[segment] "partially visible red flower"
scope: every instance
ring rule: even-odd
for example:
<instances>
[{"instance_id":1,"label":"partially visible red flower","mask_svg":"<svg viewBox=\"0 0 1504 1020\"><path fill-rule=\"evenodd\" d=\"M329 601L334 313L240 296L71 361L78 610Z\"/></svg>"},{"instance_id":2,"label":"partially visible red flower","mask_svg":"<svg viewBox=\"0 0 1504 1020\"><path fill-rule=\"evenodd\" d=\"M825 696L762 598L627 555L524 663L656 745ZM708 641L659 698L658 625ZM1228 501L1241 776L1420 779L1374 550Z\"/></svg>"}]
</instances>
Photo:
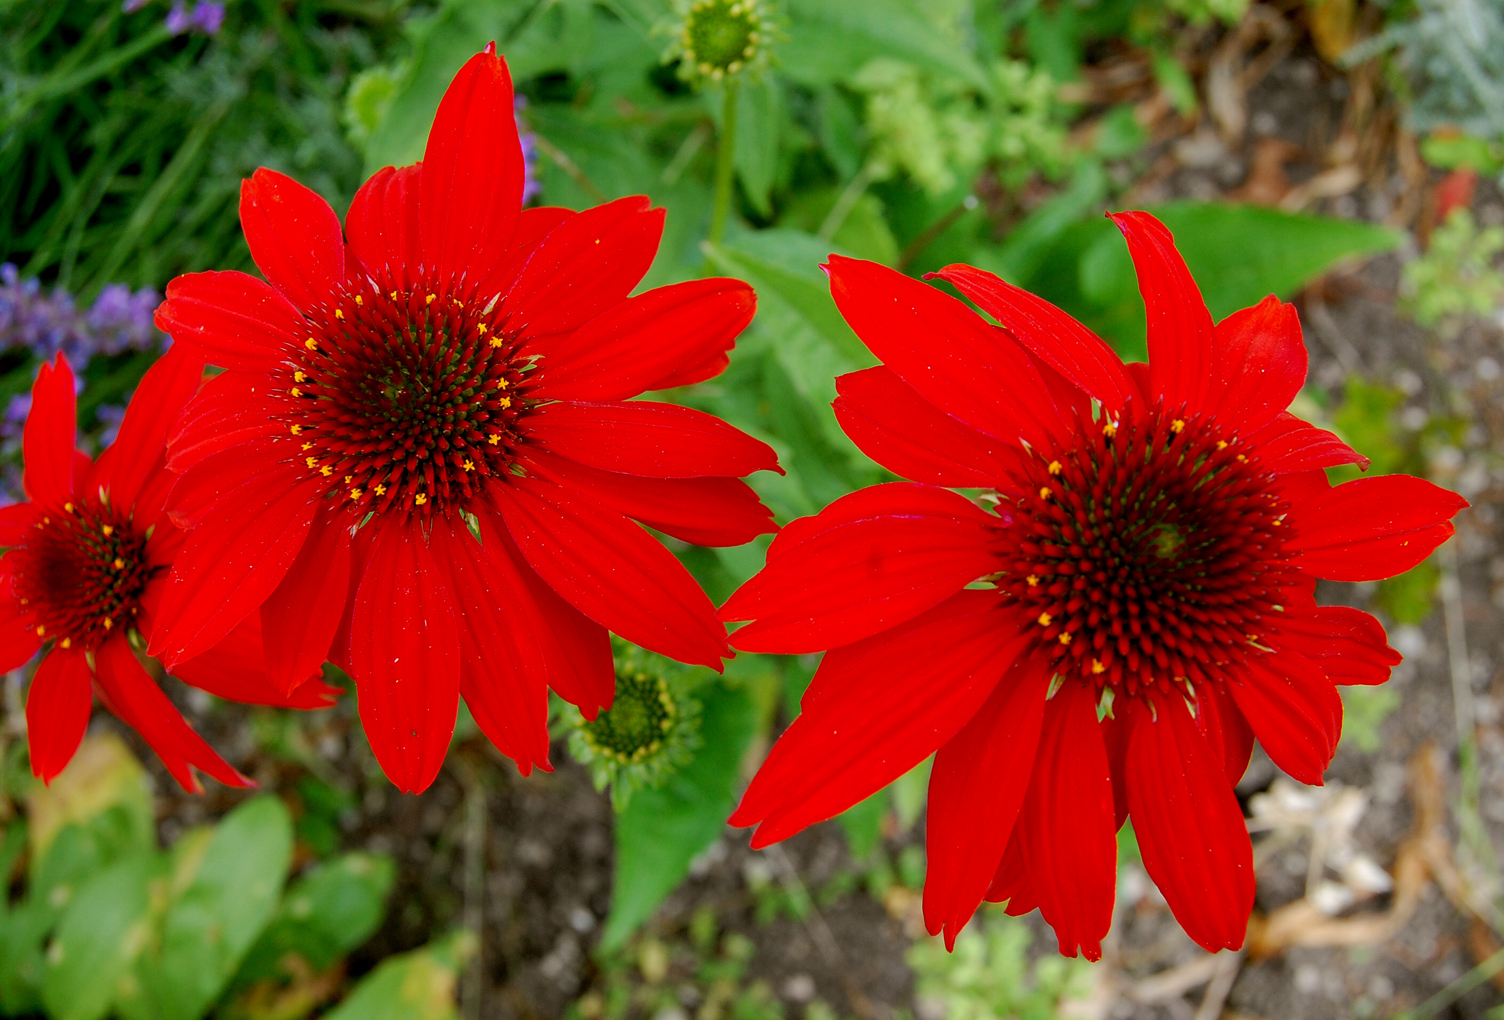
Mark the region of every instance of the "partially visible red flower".
<instances>
[{"instance_id":1,"label":"partially visible red flower","mask_svg":"<svg viewBox=\"0 0 1504 1020\"><path fill-rule=\"evenodd\" d=\"M365 731L386 774L405 792L426 789L443 763L462 695L483 732L525 772L548 765L547 688L552 687L592 719L613 697L614 673L607 629L669 657L719 668L727 644L714 607L678 560L635 521L693 544L738 545L774 528L770 514L739 476L778 467L772 449L708 414L631 397L716 376L755 309L751 288L728 278L697 280L630 296L655 257L665 215L640 196L581 211L520 207L524 176L507 65L489 49L463 66L440 104L422 164L377 172L358 192L343 227L322 197L265 168L242 186L241 217L250 251L269 283L235 272L192 274L172 281L156 321L178 341L228 370L205 386L170 441L170 468L181 473L171 512L192 534L177 564L151 649L172 663L201 652L247 618L260 616L273 680L288 689L328 656L355 679Z\"/></svg>"},{"instance_id":2,"label":"partially visible red flower","mask_svg":"<svg viewBox=\"0 0 1504 1020\"><path fill-rule=\"evenodd\" d=\"M24 485L30 500L0 509L0 672L17 668L43 650L25 704L33 774L48 782L67 766L86 731L94 692L114 714L141 734L186 791L200 791L195 768L230 786L254 785L220 758L188 725L132 651L152 638L154 614L184 536L166 517L163 501L176 478L165 470L165 433L202 381L203 364L183 349L173 348L148 370L129 405L115 441L95 462L75 448L75 383L71 368L61 353L39 373L23 435ZM327 708L338 691L309 678L289 697L266 683L259 630L254 624L231 631L223 640L172 670L179 678L210 693L236 701L302 708Z\"/></svg>"},{"instance_id":3,"label":"partially visible red flower","mask_svg":"<svg viewBox=\"0 0 1504 1020\"><path fill-rule=\"evenodd\" d=\"M1250 842L1233 787L1245 770L1255 735L1278 766L1300 781L1319 785L1341 734L1340 684L1381 684L1398 660L1376 619L1352 608L1316 606L1314 581L1384 579L1416 565L1450 535L1463 498L1402 474L1329 485L1323 468L1365 460L1336 438L1285 411L1305 380L1307 360L1296 310L1272 297L1214 324L1166 228L1144 212L1113 216L1127 238L1148 312L1149 364L1123 365L1103 341L1049 303L968 265L938 272L1002 325L993 327L955 298L879 265L833 256L828 269L837 306L883 365L840 378L835 412L848 435L878 463L911 480L863 489L787 526L770 546L766 567L726 602L723 619L755 621L732 634L733 646L756 652L826 653L796 719L773 748L731 822L758 826L752 846L765 846L850 807L935 753L927 818L926 925L951 943L983 899L1007 901L1010 914L1040 908L1066 955L1097 958L1113 912L1117 829L1131 816L1145 866L1186 931L1208 951L1241 946L1255 891ZM991 490L985 509L951 488Z\"/></svg>"}]
</instances>

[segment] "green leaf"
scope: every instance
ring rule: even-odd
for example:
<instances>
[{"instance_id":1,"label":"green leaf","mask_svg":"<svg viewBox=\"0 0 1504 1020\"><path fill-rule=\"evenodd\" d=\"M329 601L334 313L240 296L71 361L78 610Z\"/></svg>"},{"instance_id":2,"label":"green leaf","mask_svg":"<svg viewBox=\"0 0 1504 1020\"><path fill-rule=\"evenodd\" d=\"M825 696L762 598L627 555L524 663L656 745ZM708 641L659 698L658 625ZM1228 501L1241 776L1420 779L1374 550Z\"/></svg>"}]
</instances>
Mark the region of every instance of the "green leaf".
<instances>
[{"instance_id":1,"label":"green leaf","mask_svg":"<svg viewBox=\"0 0 1504 1020\"><path fill-rule=\"evenodd\" d=\"M118 1000L119 1011L130 1020L197 1020L214 1003L231 979L246 954L273 915L291 857L293 835L291 821L281 801L264 796L247 801L231 812L202 844L175 847L177 862L172 898L162 919L158 940L138 960L135 985Z\"/></svg>"},{"instance_id":2,"label":"green leaf","mask_svg":"<svg viewBox=\"0 0 1504 1020\"><path fill-rule=\"evenodd\" d=\"M288 888L275 916L245 958L233 984L238 986L280 975L282 961L290 954L300 957L315 972L321 972L364 942L379 927L394 880L394 866L390 857L351 852L313 869Z\"/></svg>"},{"instance_id":3,"label":"green leaf","mask_svg":"<svg viewBox=\"0 0 1504 1020\"><path fill-rule=\"evenodd\" d=\"M1287 298L1340 260L1390 250L1400 241L1397 232L1377 225L1322 217L1290 214L1260 206L1204 203L1185 201L1148 209L1170 228L1214 318L1219 319L1272 293ZM1145 357L1145 315L1127 245L1114 225L1104 218L1079 222L1063 230L1053 244L1046 246L1016 283L1055 303L1098 332L1129 359Z\"/></svg>"},{"instance_id":4,"label":"green leaf","mask_svg":"<svg viewBox=\"0 0 1504 1020\"><path fill-rule=\"evenodd\" d=\"M961 78L984 95L991 95L994 83L958 39L946 34L910 4L897 0L786 0L790 24L789 37L779 45L780 64L785 74L803 84L818 86L847 78L873 57L896 57L952 78Z\"/></svg>"},{"instance_id":5,"label":"green leaf","mask_svg":"<svg viewBox=\"0 0 1504 1020\"><path fill-rule=\"evenodd\" d=\"M881 841L883 823L888 813L889 803L888 791L885 787L838 815L836 819L845 833L852 858L858 862L867 861Z\"/></svg>"},{"instance_id":6,"label":"green leaf","mask_svg":"<svg viewBox=\"0 0 1504 1020\"><path fill-rule=\"evenodd\" d=\"M771 76L764 75L761 80L745 83L737 93L735 168L746 196L758 213L764 217L771 215L771 194L777 170L781 126L784 118L780 83Z\"/></svg>"},{"instance_id":7,"label":"green leaf","mask_svg":"<svg viewBox=\"0 0 1504 1020\"><path fill-rule=\"evenodd\" d=\"M732 809L741 760L750 741L755 723L755 707L746 689L717 683L701 688L703 745L694 760L659 787L637 791L627 809L617 817L615 835L617 856L611 909L602 938L601 950L608 953L618 949L687 874L692 860L718 838Z\"/></svg>"},{"instance_id":8,"label":"green leaf","mask_svg":"<svg viewBox=\"0 0 1504 1020\"><path fill-rule=\"evenodd\" d=\"M50 1016L58 1020L98 1020L106 1015L122 980L130 980L127 973L148 938L149 882L163 870L163 858L157 853L134 855L93 876L83 887L64 916L47 953L42 997Z\"/></svg>"},{"instance_id":9,"label":"green leaf","mask_svg":"<svg viewBox=\"0 0 1504 1020\"><path fill-rule=\"evenodd\" d=\"M339 1007L324 1015L323 1020L453 1020L457 1016L455 992L459 972L465 961L474 951L474 938L469 933L461 932L444 940L408 953L388 958L360 983Z\"/></svg>"}]
</instances>

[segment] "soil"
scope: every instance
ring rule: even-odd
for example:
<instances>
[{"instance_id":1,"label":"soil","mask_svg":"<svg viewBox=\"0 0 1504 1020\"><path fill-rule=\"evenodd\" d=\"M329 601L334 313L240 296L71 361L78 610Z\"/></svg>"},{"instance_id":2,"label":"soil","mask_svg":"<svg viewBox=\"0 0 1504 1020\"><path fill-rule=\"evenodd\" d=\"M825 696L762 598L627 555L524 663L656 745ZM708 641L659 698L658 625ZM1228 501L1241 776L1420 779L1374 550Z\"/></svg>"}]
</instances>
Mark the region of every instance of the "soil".
<instances>
[{"instance_id":1,"label":"soil","mask_svg":"<svg viewBox=\"0 0 1504 1020\"><path fill-rule=\"evenodd\" d=\"M613 987L642 987L649 958L613 964L592 954L611 900L611 807L558 741L552 755L557 771L522 777L479 738L462 742L431 789L419 797L400 796L381 777L362 739L350 739L352 707L347 704L298 720L306 759L353 798L339 819L341 845L392 853L398 864L398 883L384 927L349 963L356 975L386 955L418 945L480 912L484 922L478 982L466 986L466 1016L495 1020L596 1014ZM1504 524L1503 333L1497 323L1473 323L1450 337L1422 331L1394 311L1400 258L1390 255L1334 274L1300 300L1314 384L1336 390L1350 372L1400 387L1417 415L1458 414L1469 422L1463 444L1433 466L1471 499L1454 543L1461 605L1451 624L1439 607L1422 625L1391 631L1406 658L1389 685L1401 702L1382 725L1380 748L1369 754L1344 744L1331 768L1329 789L1355 788L1365 804L1349 849L1392 869L1417 814L1408 763L1427 745L1436 746L1446 814L1444 842L1475 889L1493 876L1480 866L1469 873L1455 810L1460 788L1451 648L1466 649L1457 671L1473 697L1481 780L1480 814L1496 853L1504 853ZM859 888L834 897L817 895L815 914L759 922L758 881L786 882L789 861L807 889L819 891L856 872L839 826L827 822L790 841L781 860L747 849L746 832L729 830L649 924L644 937L666 946L668 965L632 1014L663 1019L704 1015L708 984L695 976L694 931L711 931L705 960L749 940L754 952L735 981L797 1017L821 999L843 1017L937 1016L934 1003L917 1001L906 954L918 932L915 894L895 885L880 900ZM1136 868L1128 865L1107 960L1095 969L1093 995L1069 1005L1072 1016L1211 1020L1218 1015L1293 1020L1390 1016L1427 1000L1497 947L1441 885L1422 877L1417 906L1392 937L1340 946L1288 946L1261 958L1231 962L1224 1010L1203 1001L1210 972ZM1140 165L1131 203L1240 194L1269 139L1282 139L1296 155L1260 186L1296 187L1326 172L1333 145L1352 116L1352 79L1331 69L1300 43L1247 92L1248 130L1239 144L1226 144L1209 126L1172 125ZM1360 186L1305 207L1342 216L1421 223L1417 185L1382 102L1364 128L1391 139ZM288 791L309 769L266 751L265 730L247 710L187 699L214 745L271 790ZM1309 832L1278 830L1260 837L1258 911L1266 916L1306 893L1311 847ZM238 796L218 787L202 798L179 797L158 770L163 837L228 809ZM1504 999L1487 981L1433 1016L1479 1018ZM1259 751L1238 791L1246 806L1277 783L1278 772ZM1322 601L1368 606L1373 586L1329 585ZM1495 190L1481 186L1474 207L1482 222L1504 222L1504 204ZM1383 892L1342 912L1346 918L1381 915L1396 897ZM921 842L922 824L884 847L888 859ZM466 846L484 849L484 874L466 881ZM1034 954L1053 952L1053 936L1034 914ZM483 839L466 807L484 797Z\"/></svg>"}]
</instances>

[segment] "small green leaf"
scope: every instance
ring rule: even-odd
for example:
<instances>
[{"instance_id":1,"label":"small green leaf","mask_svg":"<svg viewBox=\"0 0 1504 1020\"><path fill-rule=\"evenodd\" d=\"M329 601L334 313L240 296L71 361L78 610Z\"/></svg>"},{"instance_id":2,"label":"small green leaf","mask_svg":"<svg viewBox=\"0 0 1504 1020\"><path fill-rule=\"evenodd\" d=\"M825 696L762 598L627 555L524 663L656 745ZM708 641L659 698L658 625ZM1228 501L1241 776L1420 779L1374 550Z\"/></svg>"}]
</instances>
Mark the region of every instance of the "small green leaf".
<instances>
[{"instance_id":1,"label":"small green leaf","mask_svg":"<svg viewBox=\"0 0 1504 1020\"><path fill-rule=\"evenodd\" d=\"M745 82L738 88L734 164L746 197L763 218L771 215L771 194L778 166L780 131L784 117L780 83L774 77L765 75L760 80Z\"/></svg>"},{"instance_id":2,"label":"small green leaf","mask_svg":"<svg viewBox=\"0 0 1504 1020\"><path fill-rule=\"evenodd\" d=\"M692 859L710 846L719 836L732 809L741 760L754 730L755 709L746 689L715 683L700 689L702 704L702 746L693 761L659 787L637 791L627 809L617 817L615 837L617 854L612 904L601 943L602 952L616 951L687 874Z\"/></svg>"},{"instance_id":3,"label":"small green leaf","mask_svg":"<svg viewBox=\"0 0 1504 1020\"><path fill-rule=\"evenodd\" d=\"M474 937L463 931L443 941L385 960L335 1009L324 1015L323 1020L453 1020L456 1016L455 989L460 968L474 951Z\"/></svg>"},{"instance_id":4,"label":"small green leaf","mask_svg":"<svg viewBox=\"0 0 1504 1020\"><path fill-rule=\"evenodd\" d=\"M53 1020L99 1020L106 1015L122 981L130 982L128 971L149 936L149 884L163 869L163 859L156 852L132 856L95 875L84 885L65 914L46 953L46 968L43 980L43 1000Z\"/></svg>"},{"instance_id":5,"label":"small green leaf","mask_svg":"<svg viewBox=\"0 0 1504 1020\"><path fill-rule=\"evenodd\" d=\"M874 56L898 57L952 78L960 78L985 95L991 95L994 83L958 39L948 36L911 4L896 0L786 0L791 25L788 38L780 43L778 52L783 72L805 84L818 85L845 79Z\"/></svg>"}]
</instances>

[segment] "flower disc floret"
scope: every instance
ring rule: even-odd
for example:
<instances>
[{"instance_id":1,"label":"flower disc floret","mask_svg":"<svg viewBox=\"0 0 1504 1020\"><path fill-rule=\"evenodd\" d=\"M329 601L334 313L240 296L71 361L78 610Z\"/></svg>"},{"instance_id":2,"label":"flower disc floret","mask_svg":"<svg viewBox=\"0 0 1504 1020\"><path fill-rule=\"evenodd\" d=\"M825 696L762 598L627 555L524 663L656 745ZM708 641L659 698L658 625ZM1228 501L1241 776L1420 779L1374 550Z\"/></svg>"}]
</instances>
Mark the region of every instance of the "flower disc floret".
<instances>
[{"instance_id":1,"label":"flower disc floret","mask_svg":"<svg viewBox=\"0 0 1504 1020\"><path fill-rule=\"evenodd\" d=\"M41 641L53 641L60 649L95 650L110 636L131 625L139 613L139 601L154 572L146 554L146 540L130 522L96 499L81 503L70 501L40 514L28 533L25 543L10 551L16 600L35 617L35 633Z\"/></svg>"},{"instance_id":2,"label":"flower disc floret","mask_svg":"<svg viewBox=\"0 0 1504 1020\"><path fill-rule=\"evenodd\" d=\"M362 517L369 512L429 515L465 508L489 479L505 474L516 452L526 403L524 367L515 359L516 345L489 306L436 284L401 285L375 278L309 315L310 334L292 353L282 381L288 439L297 445L293 457L312 478L327 480L327 495Z\"/></svg>"},{"instance_id":3,"label":"flower disc floret","mask_svg":"<svg viewBox=\"0 0 1504 1020\"><path fill-rule=\"evenodd\" d=\"M1228 679L1228 667L1243 662L1271 613L1279 613L1278 590L1296 580L1283 552L1288 504L1276 493L1275 480L1245 443L1218 427L1215 416L1148 408L1131 400L1116 417L1082 415L1070 440L1030 458L1003 513L1013 521L1002 533L1003 570L996 582L1005 599L1018 607L1021 629L1054 664L1059 675L1128 694Z\"/></svg>"},{"instance_id":4,"label":"flower disc floret","mask_svg":"<svg viewBox=\"0 0 1504 1020\"><path fill-rule=\"evenodd\" d=\"M756 0L698 0L689 7L683 19L677 45L685 70L714 81L738 74L759 58L768 30L765 17Z\"/></svg>"},{"instance_id":5,"label":"flower disc floret","mask_svg":"<svg viewBox=\"0 0 1504 1020\"><path fill-rule=\"evenodd\" d=\"M581 726L580 733L593 752L623 765L639 763L661 749L665 738L673 729L679 714L666 680L661 676L636 671L617 675L615 700L611 708Z\"/></svg>"}]
</instances>

